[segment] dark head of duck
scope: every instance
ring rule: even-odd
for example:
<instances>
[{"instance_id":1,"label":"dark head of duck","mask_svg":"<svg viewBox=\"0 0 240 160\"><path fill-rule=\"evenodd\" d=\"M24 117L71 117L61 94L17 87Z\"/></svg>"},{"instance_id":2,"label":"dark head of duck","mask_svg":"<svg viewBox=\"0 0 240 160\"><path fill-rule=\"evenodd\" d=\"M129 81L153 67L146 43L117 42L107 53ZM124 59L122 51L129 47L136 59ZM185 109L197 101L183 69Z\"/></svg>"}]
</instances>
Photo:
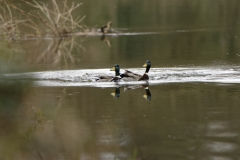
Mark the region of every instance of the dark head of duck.
<instances>
[{"instance_id":1,"label":"dark head of duck","mask_svg":"<svg viewBox=\"0 0 240 160\"><path fill-rule=\"evenodd\" d=\"M148 73L151 67L151 63L148 59L143 66L144 67L146 67L145 73Z\"/></svg>"},{"instance_id":2,"label":"dark head of duck","mask_svg":"<svg viewBox=\"0 0 240 160\"><path fill-rule=\"evenodd\" d=\"M113 68L112 67L111 71L115 71L115 77L114 77L109 81L112 82L112 81L116 82L120 81L124 76L123 74L120 74L120 66L117 64L115 64Z\"/></svg>"},{"instance_id":3,"label":"dark head of duck","mask_svg":"<svg viewBox=\"0 0 240 160\"><path fill-rule=\"evenodd\" d=\"M149 80L148 73L151 67L151 63L148 59L143 66L143 67L147 67L146 68L145 72L142 77L140 77L138 81L147 80Z\"/></svg>"},{"instance_id":4,"label":"dark head of duck","mask_svg":"<svg viewBox=\"0 0 240 160\"><path fill-rule=\"evenodd\" d=\"M111 71L115 71L115 76L120 76L120 66L117 64L115 64L113 68L112 67Z\"/></svg>"}]
</instances>

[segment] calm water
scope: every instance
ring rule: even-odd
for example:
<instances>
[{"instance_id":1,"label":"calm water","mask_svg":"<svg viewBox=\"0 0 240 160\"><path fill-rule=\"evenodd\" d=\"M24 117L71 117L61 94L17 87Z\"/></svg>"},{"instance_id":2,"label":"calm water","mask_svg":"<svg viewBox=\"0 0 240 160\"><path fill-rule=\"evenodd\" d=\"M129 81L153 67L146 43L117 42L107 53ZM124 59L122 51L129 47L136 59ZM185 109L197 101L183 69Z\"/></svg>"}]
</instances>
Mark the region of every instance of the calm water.
<instances>
[{"instance_id":1,"label":"calm water","mask_svg":"<svg viewBox=\"0 0 240 160\"><path fill-rule=\"evenodd\" d=\"M154 0L150 3L144 0L138 1L115 1L106 0L99 2L87 0L77 14L87 16L84 22L90 28L96 25L100 26L111 20L114 28L122 31L124 35L102 37L96 36L69 37L60 42L56 40L31 40L10 44L0 40L0 136L0 159L29 160L35 159L50 160L70 160L74 159L89 160L99 159L104 160L149 160L162 159L177 160L181 159L222 160L228 160L239 159L240 143L240 70L239 66L240 62L239 33L240 15L239 11L240 1L198 1ZM93 81L93 77L100 74L114 74L108 70L116 63L123 69L129 68L141 74L145 71L142 66L146 59L152 60L152 68L149 73L150 79L148 89L141 83L97 83ZM16 3L24 9L28 8L21 3Z\"/></svg>"}]
</instances>

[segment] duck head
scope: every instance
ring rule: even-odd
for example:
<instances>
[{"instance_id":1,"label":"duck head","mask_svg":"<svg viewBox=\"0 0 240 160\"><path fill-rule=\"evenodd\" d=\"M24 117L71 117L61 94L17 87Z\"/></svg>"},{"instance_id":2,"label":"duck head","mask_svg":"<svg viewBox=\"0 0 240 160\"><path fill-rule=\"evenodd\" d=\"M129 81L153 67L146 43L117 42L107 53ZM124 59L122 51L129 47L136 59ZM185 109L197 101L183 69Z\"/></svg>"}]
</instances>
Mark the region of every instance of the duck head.
<instances>
[{"instance_id":1,"label":"duck head","mask_svg":"<svg viewBox=\"0 0 240 160\"><path fill-rule=\"evenodd\" d=\"M115 76L119 76L120 74L120 66L117 64L115 64L113 68L109 70L111 71L115 71Z\"/></svg>"},{"instance_id":2,"label":"duck head","mask_svg":"<svg viewBox=\"0 0 240 160\"><path fill-rule=\"evenodd\" d=\"M147 68L146 69L145 73L148 73L151 67L151 63L148 59L143 66L143 67Z\"/></svg>"}]
</instances>

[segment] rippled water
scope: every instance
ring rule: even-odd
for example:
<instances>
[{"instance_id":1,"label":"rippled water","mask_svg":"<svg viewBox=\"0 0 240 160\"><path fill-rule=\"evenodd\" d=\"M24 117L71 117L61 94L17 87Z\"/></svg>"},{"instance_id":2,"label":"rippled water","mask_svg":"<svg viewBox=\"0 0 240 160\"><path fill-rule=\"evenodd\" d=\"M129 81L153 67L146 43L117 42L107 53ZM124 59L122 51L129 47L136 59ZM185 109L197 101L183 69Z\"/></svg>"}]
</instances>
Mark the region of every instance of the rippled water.
<instances>
[{"instance_id":1,"label":"rippled water","mask_svg":"<svg viewBox=\"0 0 240 160\"><path fill-rule=\"evenodd\" d=\"M35 149L32 151L26 148L23 150L27 156L34 156L39 157L38 152L43 157L47 159L75 159L134 159L135 156L141 159L152 159L156 158L173 159L192 159L197 158L202 159L234 159L238 157L239 153L239 118L240 88L238 84L206 83L168 83L147 87L151 94L151 99L146 99L142 96L147 93L144 87L125 89L126 85L119 88L106 87L108 88L88 87L36 87L28 93L28 99L22 105L23 108L18 108L18 115L13 117L12 124L18 124L18 134L26 136L30 147ZM38 107L44 115L39 115L34 118L31 107ZM26 142L20 145L26 147ZM111 94L116 92L118 96ZM26 124L22 122L29 122Z\"/></svg>"},{"instance_id":2,"label":"rippled water","mask_svg":"<svg viewBox=\"0 0 240 160\"><path fill-rule=\"evenodd\" d=\"M13 143L22 147L34 147L33 152L26 148L21 151L17 156L26 154L27 157L42 157L42 159L134 159L196 159L236 159L239 155L239 138L240 88L239 84L240 75L238 66L208 66L203 67L152 68L149 74L150 80L146 82L96 82L95 77L103 74L110 75L114 74L108 69L91 69L56 71L34 72L1 75L10 88L16 79L20 85L31 81L31 90L26 92L21 107L9 112L12 119L11 123L3 121L1 126L17 124L15 129L18 133L11 133L10 137L5 135L7 139L11 137L24 136ZM132 68L131 70L137 72L144 72L144 69ZM17 102L15 97L8 102ZM9 92L13 95L18 89Z\"/></svg>"},{"instance_id":3,"label":"rippled water","mask_svg":"<svg viewBox=\"0 0 240 160\"><path fill-rule=\"evenodd\" d=\"M120 82L100 82L96 81L97 77L102 75L107 76L114 76L114 73L108 69L93 69L75 70L53 71L39 72L35 72L16 74L6 74L2 76L9 79L28 80L33 81L36 86L82 86L105 87L111 87L125 85L135 85L142 84L155 85L165 83L175 83L198 82L226 83L240 83L240 68L237 66L220 66L210 67L204 66L206 67L193 67L189 68L185 67L165 68L152 68L149 74L149 81L124 81L124 77ZM131 68L133 69L128 69L136 73L144 73L144 69Z\"/></svg>"},{"instance_id":4,"label":"rippled water","mask_svg":"<svg viewBox=\"0 0 240 160\"><path fill-rule=\"evenodd\" d=\"M84 6L75 14L87 16L85 23L90 27L97 28L111 20L118 33L105 35L79 35L62 39L30 39L26 41L10 43L0 41L0 159L29 160L35 159L48 160L127 160L154 160L158 159L175 160L197 159L202 160L232 160L239 159L240 135L240 72L239 23L240 15L238 11L240 4L238 0L226 1L194 1L186 0L178 1L174 0L164 1L154 0L122 1L105 0L101 1L83 0ZM144 74L143 64L148 58L152 64L149 74L149 81L140 81L99 82L94 80L100 75L115 75L110 69L115 64L120 64L122 74L127 69L140 74ZM26 9L22 3L16 4Z\"/></svg>"}]
</instances>

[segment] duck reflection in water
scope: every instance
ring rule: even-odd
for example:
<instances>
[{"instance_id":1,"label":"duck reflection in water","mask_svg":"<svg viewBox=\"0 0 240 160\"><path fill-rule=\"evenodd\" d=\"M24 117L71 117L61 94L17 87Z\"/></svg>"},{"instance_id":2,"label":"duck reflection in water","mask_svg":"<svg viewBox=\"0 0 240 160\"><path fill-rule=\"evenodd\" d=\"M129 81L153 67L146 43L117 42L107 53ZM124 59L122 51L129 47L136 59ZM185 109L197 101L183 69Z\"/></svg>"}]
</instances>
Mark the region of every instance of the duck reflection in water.
<instances>
[{"instance_id":1,"label":"duck reflection in water","mask_svg":"<svg viewBox=\"0 0 240 160\"><path fill-rule=\"evenodd\" d=\"M144 88L146 93L143 95L144 99L147 99L145 100L150 101L152 96L151 95L150 88L149 90L149 85L148 84L146 85L135 85L125 86L124 89L124 93L125 91L134 90L140 88L144 87L142 88Z\"/></svg>"},{"instance_id":2,"label":"duck reflection in water","mask_svg":"<svg viewBox=\"0 0 240 160\"><path fill-rule=\"evenodd\" d=\"M143 86L146 92L147 93L142 96L148 101L152 100L151 99L151 93L148 86Z\"/></svg>"},{"instance_id":3,"label":"duck reflection in water","mask_svg":"<svg viewBox=\"0 0 240 160\"><path fill-rule=\"evenodd\" d=\"M137 88L135 88L134 89L138 88L143 87L144 88L146 93L143 95L143 98L148 101L150 101L152 97L151 94L150 89L149 91L149 86L148 85L144 85L142 86L136 86L138 87L134 86ZM111 93L111 94L113 97L118 99L119 97L120 99L120 87L116 87L115 90L116 91ZM133 87L132 89L130 90L133 90ZM126 91L125 89L124 91Z\"/></svg>"},{"instance_id":4,"label":"duck reflection in water","mask_svg":"<svg viewBox=\"0 0 240 160\"><path fill-rule=\"evenodd\" d=\"M104 34L101 36L101 40L104 42L106 42L109 47L111 47L111 43L105 35Z\"/></svg>"},{"instance_id":5,"label":"duck reflection in water","mask_svg":"<svg viewBox=\"0 0 240 160\"><path fill-rule=\"evenodd\" d=\"M115 98L119 98L120 96L120 87L116 87L115 90L115 92L112 92L111 95Z\"/></svg>"}]
</instances>

